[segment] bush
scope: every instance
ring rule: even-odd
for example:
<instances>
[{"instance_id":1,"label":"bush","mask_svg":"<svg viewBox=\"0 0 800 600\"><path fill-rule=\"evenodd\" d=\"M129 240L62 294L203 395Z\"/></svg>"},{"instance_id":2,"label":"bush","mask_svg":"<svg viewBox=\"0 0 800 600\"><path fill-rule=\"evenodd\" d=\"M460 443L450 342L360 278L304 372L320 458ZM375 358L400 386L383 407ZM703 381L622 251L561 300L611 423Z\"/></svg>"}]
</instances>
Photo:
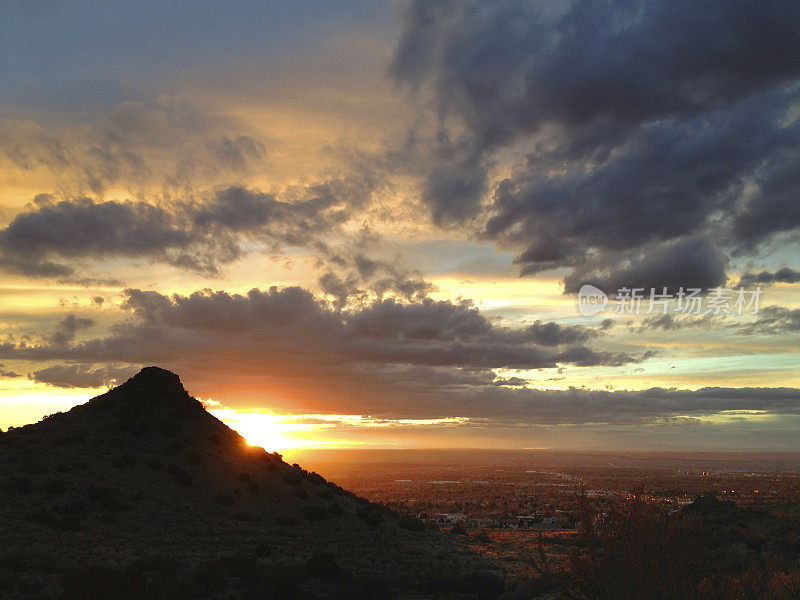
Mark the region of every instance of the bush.
<instances>
[{"instance_id":1,"label":"bush","mask_svg":"<svg viewBox=\"0 0 800 600\"><path fill-rule=\"evenodd\" d=\"M58 597L67 600L83 600L89 598L114 598L120 600L132 600L142 598L154 600L186 600L199 597L200 592L187 571L176 564L165 564L161 561L151 564L145 561L138 561L121 567L113 567L94 565L73 564L63 572L61 580L62 590ZM159 585L152 585L155 580Z\"/></svg>"},{"instance_id":2,"label":"bush","mask_svg":"<svg viewBox=\"0 0 800 600\"><path fill-rule=\"evenodd\" d=\"M69 489L69 485L67 481L59 479L46 480L48 481L43 482L40 489L45 493L55 495L61 494L65 492Z\"/></svg>"},{"instance_id":3,"label":"bush","mask_svg":"<svg viewBox=\"0 0 800 600\"><path fill-rule=\"evenodd\" d=\"M359 518L362 518L369 527L376 528L383 522L384 518L383 508L379 505L371 503L368 502L359 508L356 513Z\"/></svg>"},{"instance_id":4,"label":"bush","mask_svg":"<svg viewBox=\"0 0 800 600\"><path fill-rule=\"evenodd\" d=\"M169 420L161 421L160 428L162 434L168 437L177 437L181 433L182 427L181 423L175 421L171 419Z\"/></svg>"},{"instance_id":5,"label":"bush","mask_svg":"<svg viewBox=\"0 0 800 600\"><path fill-rule=\"evenodd\" d=\"M65 446L73 444L75 442L75 438L73 435L65 434L60 434L53 439L53 443L58 446Z\"/></svg>"},{"instance_id":6,"label":"bush","mask_svg":"<svg viewBox=\"0 0 800 600\"><path fill-rule=\"evenodd\" d=\"M20 475L7 475L0 480L0 488L11 490L18 493L29 493L33 491L34 487L31 482L27 477Z\"/></svg>"},{"instance_id":7,"label":"bush","mask_svg":"<svg viewBox=\"0 0 800 600\"><path fill-rule=\"evenodd\" d=\"M333 553L325 552L311 557L306 561L305 568L309 577L325 579L329 580L334 579L348 579L349 574L340 567Z\"/></svg>"},{"instance_id":8,"label":"bush","mask_svg":"<svg viewBox=\"0 0 800 600\"><path fill-rule=\"evenodd\" d=\"M106 510L117 512L125 510L128 504L121 498L119 493L114 489L99 485L88 488L87 493L88 498L98 504Z\"/></svg>"},{"instance_id":9,"label":"bush","mask_svg":"<svg viewBox=\"0 0 800 600\"><path fill-rule=\"evenodd\" d=\"M213 496L213 500L219 504L226 506L233 506L236 502L235 498L232 494L228 493L218 493Z\"/></svg>"},{"instance_id":10,"label":"bush","mask_svg":"<svg viewBox=\"0 0 800 600\"><path fill-rule=\"evenodd\" d=\"M398 524L400 528L412 531L423 531L427 529L425 522L418 518L406 515L400 517Z\"/></svg>"},{"instance_id":11,"label":"bush","mask_svg":"<svg viewBox=\"0 0 800 600\"><path fill-rule=\"evenodd\" d=\"M578 600L593 600L599 598L614 598L620 600L639 600L645 598L681 598L686 600L712 597L705 594L698 596L698 584L705 560L700 542L701 537L698 520L668 515L640 501L635 501L621 511L610 514L599 531L583 530L584 544L588 554L582 555L573 552L571 559L571 572L569 597Z\"/></svg>"},{"instance_id":12,"label":"bush","mask_svg":"<svg viewBox=\"0 0 800 600\"><path fill-rule=\"evenodd\" d=\"M281 474L281 478L287 483L291 485L298 486L302 483L302 475L296 471L284 470Z\"/></svg>"},{"instance_id":13,"label":"bush","mask_svg":"<svg viewBox=\"0 0 800 600\"><path fill-rule=\"evenodd\" d=\"M421 581L422 590L436 597L450 597L454 594L482 600L492 600L499 597L503 593L505 586L503 578L496 574L487 572L473 572L460 575L437 574Z\"/></svg>"},{"instance_id":14,"label":"bush","mask_svg":"<svg viewBox=\"0 0 800 600\"><path fill-rule=\"evenodd\" d=\"M254 555L258 558L264 558L269 557L272 553L272 546L269 542L265 541L260 541L256 546L254 550Z\"/></svg>"},{"instance_id":15,"label":"bush","mask_svg":"<svg viewBox=\"0 0 800 600\"><path fill-rule=\"evenodd\" d=\"M329 514L328 510L324 506L314 504L310 504L303 507L301 511L303 515L306 519L310 521L314 521L323 519L327 518Z\"/></svg>"},{"instance_id":16,"label":"bush","mask_svg":"<svg viewBox=\"0 0 800 600\"><path fill-rule=\"evenodd\" d=\"M181 469L175 465L170 466L170 472L172 473L174 481L178 484L184 486L191 486L193 483L193 478L191 474Z\"/></svg>"},{"instance_id":17,"label":"bush","mask_svg":"<svg viewBox=\"0 0 800 600\"><path fill-rule=\"evenodd\" d=\"M137 459L135 455L127 453L116 458L112 461L112 465L116 468L128 468L133 466L137 463Z\"/></svg>"},{"instance_id":18,"label":"bush","mask_svg":"<svg viewBox=\"0 0 800 600\"><path fill-rule=\"evenodd\" d=\"M327 482L322 476L315 472L309 472L306 477L313 485L325 485Z\"/></svg>"},{"instance_id":19,"label":"bush","mask_svg":"<svg viewBox=\"0 0 800 600\"><path fill-rule=\"evenodd\" d=\"M199 465L203 463L203 459L199 452L195 451L190 451L186 456L186 462L195 465Z\"/></svg>"},{"instance_id":20,"label":"bush","mask_svg":"<svg viewBox=\"0 0 800 600\"><path fill-rule=\"evenodd\" d=\"M491 543L491 539L486 531L480 531L473 536L472 541L478 544L487 544Z\"/></svg>"},{"instance_id":21,"label":"bush","mask_svg":"<svg viewBox=\"0 0 800 600\"><path fill-rule=\"evenodd\" d=\"M343 508L338 504L334 502L329 505L328 510L329 513L334 516L341 516L344 512Z\"/></svg>"},{"instance_id":22,"label":"bush","mask_svg":"<svg viewBox=\"0 0 800 600\"><path fill-rule=\"evenodd\" d=\"M162 453L166 455L173 455L179 453L184 447L184 443L180 440L175 439L169 442L162 447Z\"/></svg>"},{"instance_id":23,"label":"bush","mask_svg":"<svg viewBox=\"0 0 800 600\"><path fill-rule=\"evenodd\" d=\"M304 489L300 487L299 487L294 490L294 495L299 499L304 500L308 500L309 496L308 492Z\"/></svg>"}]
</instances>

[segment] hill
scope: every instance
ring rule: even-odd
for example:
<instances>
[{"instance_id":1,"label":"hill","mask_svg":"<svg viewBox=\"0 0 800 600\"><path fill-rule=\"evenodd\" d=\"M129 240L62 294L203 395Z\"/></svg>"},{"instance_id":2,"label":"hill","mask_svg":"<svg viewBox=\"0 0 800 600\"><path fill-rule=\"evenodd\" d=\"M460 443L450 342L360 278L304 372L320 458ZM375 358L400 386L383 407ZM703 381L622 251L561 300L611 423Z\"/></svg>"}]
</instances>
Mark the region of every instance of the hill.
<instances>
[{"instance_id":1,"label":"hill","mask_svg":"<svg viewBox=\"0 0 800 600\"><path fill-rule=\"evenodd\" d=\"M285 463L279 455L248 445L243 438L210 414L184 388L177 374L150 366L120 386L77 407L0 435L0 574L0 596L26 598L338 598L344 595L356 598L492 597L501 593L502 581L466 552L416 521L396 514L340 488L319 475Z\"/></svg>"}]
</instances>

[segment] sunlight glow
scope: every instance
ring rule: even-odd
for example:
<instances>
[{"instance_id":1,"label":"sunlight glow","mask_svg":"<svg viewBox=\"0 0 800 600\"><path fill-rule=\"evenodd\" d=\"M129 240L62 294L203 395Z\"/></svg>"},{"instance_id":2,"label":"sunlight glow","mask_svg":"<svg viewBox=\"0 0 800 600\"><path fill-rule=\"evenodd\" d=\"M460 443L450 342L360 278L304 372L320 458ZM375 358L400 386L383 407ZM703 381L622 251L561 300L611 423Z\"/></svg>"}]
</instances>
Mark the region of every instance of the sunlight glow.
<instances>
[{"instance_id":1,"label":"sunlight glow","mask_svg":"<svg viewBox=\"0 0 800 600\"><path fill-rule=\"evenodd\" d=\"M343 434L349 429L367 429L391 427L438 425L457 425L466 423L468 419L460 417L433 419L378 419L361 415L317 414L277 414L255 410L242 410L225 407L213 401L204 401L209 412L240 433L250 444L261 446L268 450L287 450L333 448L353 448L364 444L350 439L335 439L338 433Z\"/></svg>"}]
</instances>

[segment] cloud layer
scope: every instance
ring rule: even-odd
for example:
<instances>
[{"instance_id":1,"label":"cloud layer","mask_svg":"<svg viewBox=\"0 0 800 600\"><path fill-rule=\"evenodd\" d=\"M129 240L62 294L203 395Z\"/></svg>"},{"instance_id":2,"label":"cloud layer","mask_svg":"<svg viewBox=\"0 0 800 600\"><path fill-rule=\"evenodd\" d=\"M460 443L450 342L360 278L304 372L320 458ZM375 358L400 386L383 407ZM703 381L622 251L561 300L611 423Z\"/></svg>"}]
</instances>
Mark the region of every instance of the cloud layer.
<instances>
[{"instance_id":1,"label":"cloud layer","mask_svg":"<svg viewBox=\"0 0 800 600\"><path fill-rule=\"evenodd\" d=\"M219 189L206 198L195 200L176 199L153 203L143 200L96 200L89 198L58 200L48 195L40 195L0 231L0 269L33 277L75 278L76 269L71 263L76 260L130 258L162 262L210 276L219 275L220 267L242 256L246 242L254 241L273 248L289 246L313 246L321 237L333 233L350 218L354 209L367 203L372 190L370 183L359 179L348 179L286 189L281 196L236 186Z\"/></svg>"},{"instance_id":2,"label":"cloud layer","mask_svg":"<svg viewBox=\"0 0 800 600\"><path fill-rule=\"evenodd\" d=\"M800 57L800 7L789 2L759 6L746 2L694 2L690 7L660 0L629 2L571 2L561 11L550 5L508 0L486 6L476 2L412 2L406 12L404 30L394 58L393 74L417 90L426 91L438 109L442 160L430 160L426 197L439 223L456 221L481 214L485 190L489 190L487 237L519 249L517 261L529 275L562 266L574 269L566 289L573 292L583 279L614 287L619 284L715 286L724 283L728 255L749 251L782 233L795 232L800 224L796 198L800 190L797 168L800 137L800 79L794 66ZM515 148L524 159L510 176L494 182L486 175L499 153Z\"/></svg>"},{"instance_id":3,"label":"cloud layer","mask_svg":"<svg viewBox=\"0 0 800 600\"><path fill-rule=\"evenodd\" d=\"M75 339L75 332L92 322L72 314L57 324L54 333L23 341L8 339L0 344L0 356L37 363L57 361L70 364L33 371L31 379L56 385L109 379L123 365L162 364L199 379L214 392L251 385L260 390L272 389L281 396L329 410L345 402L354 412L379 410L384 401L399 402L396 410L417 412L416 401L436 404L440 392L459 390L478 392L519 385L519 381L496 377L494 369L536 369L570 365L577 367L618 366L647 360L652 353L633 354L597 349L585 344L602 334L598 329L541 322L525 327L513 327L489 320L470 304L424 299L409 303L387 298L345 311L324 304L303 288L293 287L251 291L244 295L205 291L169 296L153 291L126 289L124 304L131 316L114 324L106 336ZM113 372L98 369L97 364L113 367Z\"/></svg>"}]
</instances>

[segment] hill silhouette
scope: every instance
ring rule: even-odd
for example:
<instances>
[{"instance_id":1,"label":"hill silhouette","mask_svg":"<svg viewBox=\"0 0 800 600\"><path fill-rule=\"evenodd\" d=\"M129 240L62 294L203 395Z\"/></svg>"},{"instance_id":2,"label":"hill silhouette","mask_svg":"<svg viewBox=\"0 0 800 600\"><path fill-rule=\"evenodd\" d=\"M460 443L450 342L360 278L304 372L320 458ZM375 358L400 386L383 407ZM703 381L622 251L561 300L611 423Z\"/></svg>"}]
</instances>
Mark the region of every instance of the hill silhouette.
<instances>
[{"instance_id":1,"label":"hill silhouette","mask_svg":"<svg viewBox=\"0 0 800 600\"><path fill-rule=\"evenodd\" d=\"M318 475L284 462L279 454L249 445L241 436L206 411L200 402L188 394L176 373L149 366L122 385L64 413L49 416L38 423L11 430L0 436L0 589L1 597L104 598L251 598L426 597L448 583L450 597L488 598L499 594L503 582L442 536L345 490Z\"/></svg>"}]
</instances>

